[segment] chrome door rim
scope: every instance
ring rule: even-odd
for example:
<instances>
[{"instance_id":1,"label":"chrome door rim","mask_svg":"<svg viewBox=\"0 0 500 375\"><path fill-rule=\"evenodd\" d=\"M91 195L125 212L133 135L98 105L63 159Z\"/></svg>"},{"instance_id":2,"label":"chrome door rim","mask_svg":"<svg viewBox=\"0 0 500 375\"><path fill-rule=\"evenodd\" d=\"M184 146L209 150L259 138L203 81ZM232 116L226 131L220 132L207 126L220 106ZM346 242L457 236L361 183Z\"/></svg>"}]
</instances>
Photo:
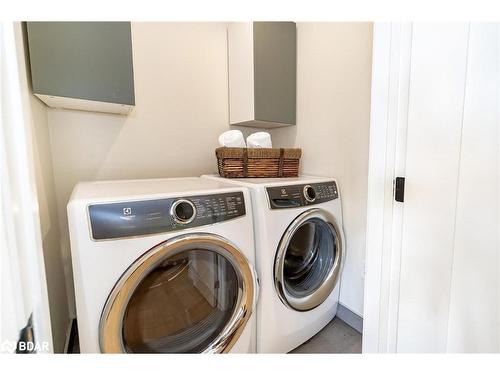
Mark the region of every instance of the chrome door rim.
<instances>
[{"instance_id":1,"label":"chrome door rim","mask_svg":"<svg viewBox=\"0 0 500 375\"><path fill-rule=\"evenodd\" d=\"M167 258L174 256L184 251L192 249L194 244L200 249L213 251L227 259L232 265L238 277L238 298L232 316L221 332L202 353L228 353L241 335L255 307L258 296L258 285L255 270L242 253L229 241L219 235L201 233L178 236L157 245L145 253L135 261L131 265L120 278L113 288L105 304L99 323L99 345L102 353L127 353L123 340L122 329L123 320L125 311L131 297L136 288L146 275L159 263Z\"/></svg>"},{"instance_id":2,"label":"chrome door rim","mask_svg":"<svg viewBox=\"0 0 500 375\"><path fill-rule=\"evenodd\" d=\"M336 286L339 280L343 263L344 253L344 249L340 230L333 215L322 209L315 208L304 212L294 219L283 235L278 246L274 267L274 280L275 288L280 299L286 306L294 310L301 311L306 311L314 309L325 301L329 296ZM313 218L317 218L322 220L327 223L335 234L335 243L337 250L333 265L321 284L321 286L309 295L299 298L292 295L287 291L284 280L284 262L287 249L293 236L299 228L308 220Z\"/></svg>"}]
</instances>

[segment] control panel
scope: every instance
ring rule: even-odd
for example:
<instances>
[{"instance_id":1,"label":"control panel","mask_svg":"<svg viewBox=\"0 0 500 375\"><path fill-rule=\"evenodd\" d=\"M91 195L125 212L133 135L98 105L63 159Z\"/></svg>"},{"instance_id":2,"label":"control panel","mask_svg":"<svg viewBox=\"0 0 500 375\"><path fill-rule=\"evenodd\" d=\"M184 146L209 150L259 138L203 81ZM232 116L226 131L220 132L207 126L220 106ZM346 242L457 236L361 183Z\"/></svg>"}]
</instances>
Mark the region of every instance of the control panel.
<instances>
[{"instance_id":1,"label":"control panel","mask_svg":"<svg viewBox=\"0 0 500 375\"><path fill-rule=\"evenodd\" d=\"M307 206L325 202L337 199L339 195L336 184L333 180L328 182L305 184L284 186L268 187L267 192L271 209L278 209Z\"/></svg>"},{"instance_id":2,"label":"control panel","mask_svg":"<svg viewBox=\"0 0 500 375\"><path fill-rule=\"evenodd\" d=\"M216 223L246 215L244 197L242 192L228 193L186 197L149 200L93 204L89 205L88 210L92 239L97 240L114 239L155 234Z\"/></svg>"}]
</instances>

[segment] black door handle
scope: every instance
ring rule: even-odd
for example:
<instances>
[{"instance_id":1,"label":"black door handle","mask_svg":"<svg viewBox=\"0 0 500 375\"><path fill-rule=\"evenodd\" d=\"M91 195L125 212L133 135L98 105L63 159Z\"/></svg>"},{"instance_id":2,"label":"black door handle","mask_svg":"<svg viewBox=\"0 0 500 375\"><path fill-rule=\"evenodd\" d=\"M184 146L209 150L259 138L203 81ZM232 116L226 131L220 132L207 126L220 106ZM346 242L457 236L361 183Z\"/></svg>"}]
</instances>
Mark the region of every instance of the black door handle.
<instances>
[{"instance_id":1,"label":"black door handle","mask_svg":"<svg viewBox=\"0 0 500 375\"><path fill-rule=\"evenodd\" d=\"M405 178L403 177L396 177L394 181L394 197L397 202L404 202L405 186Z\"/></svg>"}]
</instances>

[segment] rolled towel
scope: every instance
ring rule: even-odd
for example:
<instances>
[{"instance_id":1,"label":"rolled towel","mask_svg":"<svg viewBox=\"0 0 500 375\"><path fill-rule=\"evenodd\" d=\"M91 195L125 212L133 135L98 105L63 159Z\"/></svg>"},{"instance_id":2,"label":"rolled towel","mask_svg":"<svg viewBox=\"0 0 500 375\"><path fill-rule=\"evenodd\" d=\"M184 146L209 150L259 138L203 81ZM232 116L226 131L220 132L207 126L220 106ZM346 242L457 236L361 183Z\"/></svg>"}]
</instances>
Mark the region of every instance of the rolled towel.
<instances>
[{"instance_id":1,"label":"rolled towel","mask_svg":"<svg viewBox=\"0 0 500 375\"><path fill-rule=\"evenodd\" d=\"M266 132L256 132L247 137L246 142L247 140L247 147L250 148L272 148L272 143L270 134Z\"/></svg>"},{"instance_id":2,"label":"rolled towel","mask_svg":"<svg viewBox=\"0 0 500 375\"><path fill-rule=\"evenodd\" d=\"M230 130L221 134L218 139L220 146L227 147L240 147L245 148L246 146L244 138L242 132L238 130Z\"/></svg>"}]
</instances>

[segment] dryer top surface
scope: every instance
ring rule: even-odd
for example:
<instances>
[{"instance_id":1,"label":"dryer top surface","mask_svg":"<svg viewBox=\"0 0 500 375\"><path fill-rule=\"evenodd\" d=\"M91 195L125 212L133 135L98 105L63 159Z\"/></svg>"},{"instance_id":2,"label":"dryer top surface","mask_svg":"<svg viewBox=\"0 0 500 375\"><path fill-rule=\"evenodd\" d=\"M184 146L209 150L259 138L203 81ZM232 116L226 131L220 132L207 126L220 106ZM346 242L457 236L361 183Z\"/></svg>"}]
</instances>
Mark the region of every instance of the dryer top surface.
<instances>
[{"instance_id":1,"label":"dryer top surface","mask_svg":"<svg viewBox=\"0 0 500 375\"><path fill-rule=\"evenodd\" d=\"M239 178L231 179L223 178L217 175L206 175L205 178L232 184L236 184L241 186L245 186L250 188L254 188L266 186L282 186L300 184L309 183L313 183L329 181L336 181L335 178L329 177L325 177L306 175L300 175L299 177L289 178Z\"/></svg>"}]
</instances>

